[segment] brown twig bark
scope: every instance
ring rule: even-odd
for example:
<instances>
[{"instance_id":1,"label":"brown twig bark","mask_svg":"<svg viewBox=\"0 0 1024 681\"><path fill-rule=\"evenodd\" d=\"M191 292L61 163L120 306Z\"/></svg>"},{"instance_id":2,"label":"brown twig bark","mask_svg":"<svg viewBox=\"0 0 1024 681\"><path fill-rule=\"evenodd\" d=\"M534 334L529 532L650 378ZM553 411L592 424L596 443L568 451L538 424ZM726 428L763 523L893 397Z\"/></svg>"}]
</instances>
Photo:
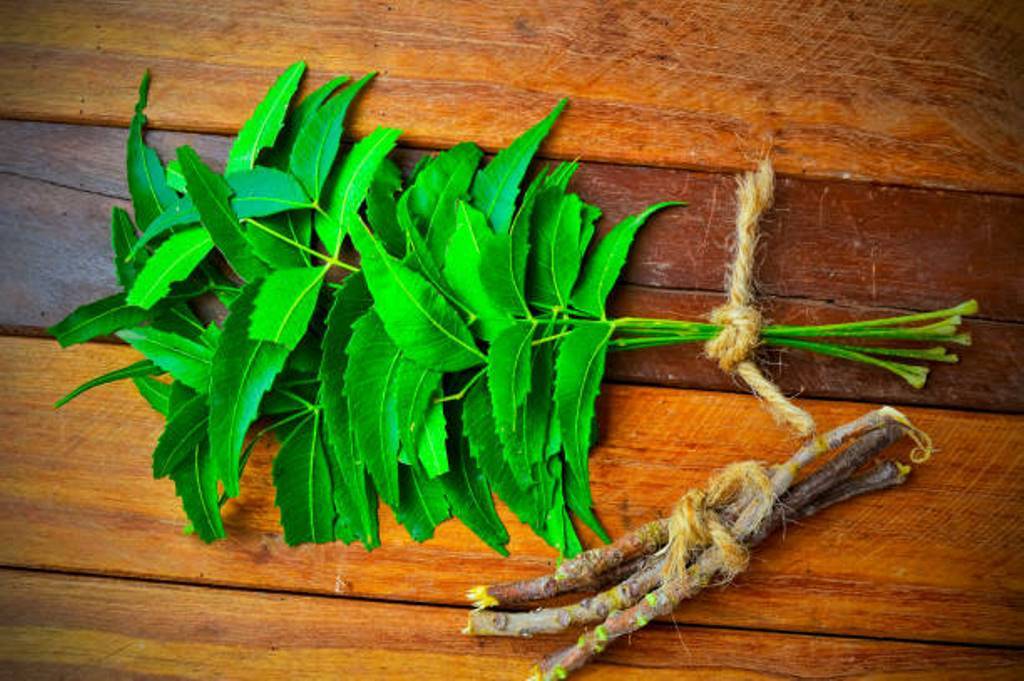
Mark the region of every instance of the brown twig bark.
<instances>
[{"instance_id":1,"label":"brown twig bark","mask_svg":"<svg viewBox=\"0 0 1024 681\"><path fill-rule=\"evenodd\" d=\"M588 551L545 577L489 587L478 587L469 593L478 605L527 603L574 591L599 589L616 584L574 604L523 612L503 612L479 608L471 613L465 633L480 635L521 636L559 632L576 625L601 624L578 640L577 644L548 656L537 666L535 678L557 679L582 666L617 638L640 629L655 618L669 613L682 601L695 595L722 574L728 579L737 557L725 553L754 547L789 521L808 517L849 498L899 485L905 480L910 468L888 460L861 474L855 473L906 433L917 433L905 416L890 408L880 408L809 442L783 464L772 469L770 480L773 493L771 509L749 494L717 513L736 544L711 543L690 557L682 571L666 570L669 519L656 520L609 546ZM803 481L792 484L801 470L824 453L848 445Z\"/></svg>"}]
</instances>

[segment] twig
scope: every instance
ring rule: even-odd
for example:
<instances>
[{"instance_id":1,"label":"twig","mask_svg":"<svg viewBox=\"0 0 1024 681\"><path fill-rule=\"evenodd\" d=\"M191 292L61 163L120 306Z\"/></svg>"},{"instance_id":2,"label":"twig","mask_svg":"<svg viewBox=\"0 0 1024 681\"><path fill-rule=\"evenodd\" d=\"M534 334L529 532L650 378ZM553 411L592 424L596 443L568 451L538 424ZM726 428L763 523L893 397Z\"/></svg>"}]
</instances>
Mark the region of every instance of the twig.
<instances>
[{"instance_id":1,"label":"twig","mask_svg":"<svg viewBox=\"0 0 1024 681\"><path fill-rule=\"evenodd\" d=\"M694 597L710 583L722 565L722 559L716 547L711 547L691 566L683 577L673 578L645 596L634 606L611 614L600 626L580 637L576 645L568 647L547 657L538 665L534 677L542 679L562 679L570 672L580 668L605 649L610 642L641 629L654 619L672 613L683 600ZM799 517L807 517L851 496L889 488L904 483L908 469L903 466L882 464L873 471L848 482L842 494L821 499L824 503L812 504L799 513Z\"/></svg>"},{"instance_id":2,"label":"twig","mask_svg":"<svg viewBox=\"0 0 1024 681\"><path fill-rule=\"evenodd\" d=\"M577 603L562 607L539 609L527 612L504 612L482 609L472 611L465 632L479 635L527 637L534 635L558 633L572 626L593 624L604 620L611 612L631 607L652 590L661 586L664 557L658 554L651 557L615 586ZM901 428L891 423L885 427L869 432L853 443L832 461L797 485L776 503L768 520L744 538L733 528L733 533L749 547L754 547L780 527L784 520L805 517L843 499L871 490L861 483L845 492L848 496L832 501L816 502L823 494L839 492L841 484L856 470L902 435Z\"/></svg>"},{"instance_id":3,"label":"twig","mask_svg":"<svg viewBox=\"0 0 1024 681\"><path fill-rule=\"evenodd\" d=\"M769 479L762 477L763 493L736 495L724 508L708 509L728 532L727 542L717 541L692 549L683 566L668 568L669 519L654 520L609 546L588 551L544 577L471 590L470 597L480 606L527 603L575 591L600 590L597 594L573 604L524 612L502 612L479 608L471 613L464 633L479 635L520 636L559 632L576 625L601 624L578 640L577 644L546 657L536 669L535 678L557 679L584 665L615 639L638 630L655 618L670 613L683 600L695 596L721 574L726 581L746 564L746 549L757 545L788 521L808 517L846 499L898 485L904 481L910 468L888 460L861 474L855 474L884 449L907 433L928 453L931 443L897 410L884 406L807 443L784 463L771 469L769 497ZM839 453L802 481L793 484L800 471L825 453L845 446Z\"/></svg>"}]
</instances>

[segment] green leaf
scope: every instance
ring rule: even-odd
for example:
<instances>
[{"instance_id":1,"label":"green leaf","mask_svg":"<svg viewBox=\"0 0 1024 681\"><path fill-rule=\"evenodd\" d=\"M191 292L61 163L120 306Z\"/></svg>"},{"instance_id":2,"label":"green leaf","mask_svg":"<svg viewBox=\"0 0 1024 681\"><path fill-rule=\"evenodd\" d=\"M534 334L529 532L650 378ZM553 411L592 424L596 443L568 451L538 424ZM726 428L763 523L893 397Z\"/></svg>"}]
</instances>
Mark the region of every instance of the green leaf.
<instances>
[{"instance_id":1,"label":"green leaf","mask_svg":"<svg viewBox=\"0 0 1024 681\"><path fill-rule=\"evenodd\" d=\"M377 128L374 132L357 143L352 148L328 192L325 211L331 216L331 220L316 219L314 226L328 253L335 256L340 250L340 245L345 234L352 231L352 226L361 222L358 212L364 201L370 185L387 154L393 149L402 131L388 128Z\"/></svg>"},{"instance_id":2,"label":"green leaf","mask_svg":"<svg viewBox=\"0 0 1024 681\"><path fill-rule=\"evenodd\" d=\"M581 278L572 295L572 306L579 310L597 317L605 318L605 302L626 261L629 249L637 231L654 212L669 206L686 205L679 202L663 202L651 206L641 213L627 217L612 229L598 244L593 254L588 258Z\"/></svg>"},{"instance_id":3,"label":"green leaf","mask_svg":"<svg viewBox=\"0 0 1024 681\"><path fill-rule=\"evenodd\" d=\"M401 502L397 505L392 505L398 522L402 524L415 541L422 542L432 537L436 527L450 517L448 502L445 496L445 488L438 480L429 478L418 464L410 466L400 465Z\"/></svg>"},{"instance_id":4,"label":"green leaf","mask_svg":"<svg viewBox=\"0 0 1024 681\"><path fill-rule=\"evenodd\" d=\"M594 235L597 221L602 217L602 213L601 209L594 205L583 202L583 211L581 233L579 247L579 252L581 256L586 253L590 243Z\"/></svg>"},{"instance_id":5,"label":"green leaf","mask_svg":"<svg viewBox=\"0 0 1024 681\"><path fill-rule=\"evenodd\" d=\"M518 138L493 158L487 166L478 173L472 188L474 204L486 215L496 232L505 233L510 227L521 182L534 155L568 100L563 99L555 107L549 115Z\"/></svg>"},{"instance_id":6,"label":"green leaf","mask_svg":"<svg viewBox=\"0 0 1024 681\"><path fill-rule=\"evenodd\" d=\"M199 214L188 196L178 197L162 214L152 221L132 247L130 257L136 260L145 257L143 247L176 227L199 223Z\"/></svg>"},{"instance_id":7,"label":"green leaf","mask_svg":"<svg viewBox=\"0 0 1024 681\"><path fill-rule=\"evenodd\" d=\"M455 228L456 202L468 192L482 155L481 149L472 143L462 143L438 155L425 164L404 197L407 208L424 238L434 261L439 262L443 260L448 243Z\"/></svg>"},{"instance_id":8,"label":"green leaf","mask_svg":"<svg viewBox=\"0 0 1024 681\"><path fill-rule=\"evenodd\" d=\"M293 64L281 74L241 129L228 155L226 170L227 175L249 169L256 165L257 158L261 150L272 147L283 125L289 103L297 88L305 69L305 63L300 61Z\"/></svg>"},{"instance_id":9,"label":"green leaf","mask_svg":"<svg viewBox=\"0 0 1024 681\"><path fill-rule=\"evenodd\" d=\"M127 343L177 380L199 392L206 393L209 389L210 370L213 353L209 347L201 343L151 327L138 327L117 332L117 336Z\"/></svg>"},{"instance_id":10,"label":"green leaf","mask_svg":"<svg viewBox=\"0 0 1024 681\"><path fill-rule=\"evenodd\" d=\"M353 241L361 256L361 262L367 283L375 302L375 308L390 336L409 358L440 371L455 371L481 364L485 357L476 346L467 326L443 296L421 276L391 257L362 221L352 233Z\"/></svg>"},{"instance_id":11,"label":"green leaf","mask_svg":"<svg viewBox=\"0 0 1024 681\"><path fill-rule=\"evenodd\" d=\"M482 245L496 238L482 213L463 201L459 201L456 210L456 227L449 241L444 260L444 278L456 297L480 320L480 336L486 340L492 340L511 320L510 314L495 302L482 280L482 269L487 266L482 257Z\"/></svg>"},{"instance_id":12,"label":"green leaf","mask_svg":"<svg viewBox=\"0 0 1024 681\"><path fill-rule=\"evenodd\" d=\"M554 369L554 343L549 341L534 349L531 369L530 390L525 404L518 412L519 423L517 434L520 441L521 456L526 459L531 468L535 479L544 475L543 462L547 453L552 406L552 384ZM553 327L547 330L547 335L551 335L554 331Z\"/></svg>"},{"instance_id":13,"label":"green leaf","mask_svg":"<svg viewBox=\"0 0 1024 681\"><path fill-rule=\"evenodd\" d=\"M446 417L443 404L431 401L426 413L424 426L416 444L416 457L429 477L433 478L448 472L450 467L447 446L448 434Z\"/></svg>"},{"instance_id":14,"label":"green leaf","mask_svg":"<svg viewBox=\"0 0 1024 681\"><path fill-rule=\"evenodd\" d=\"M566 505L563 480L564 476L564 467L561 459L556 457L548 461L548 478L552 483L551 501L542 532L543 538L559 551L561 555L567 558L576 556L582 548L566 509Z\"/></svg>"},{"instance_id":15,"label":"green leaf","mask_svg":"<svg viewBox=\"0 0 1024 681\"><path fill-rule=\"evenodd\" d=\"M336 538L349 543L358 539L368 551L380 545L377 495L363 465L357 458L351 435L351 428L346 427L346 448L341 452L333 445L331 440L325 439L325 445L331 470L335 515L334 534Z\"/></svg>"},{"instance_id":16,"label":"green leaf","mask_svg":"<svg viewBox=\"0 0 1024 681\"><path fill-rule=\"evenodd\" d=\"M463 410L461 420L462 432L469 447L470 453L494 490L520 520L541 533L548 506L546 501L540 498L538 485L522 486L505 460L503 453L503 446L496 433L489 390L485 378L470 389L463 401Z\"/></svg>"},{"instance_id":17,"label":"green leaf","mask_svg":"<svg viewBox=\"0 0 1024 681\"><path fill-rule=\"evenodd\" d=\"M328 313L321 348L321 363L317 374L320 382L319 399L323 414L332 471L337 477L334 487L335 503L341 525L346 527L370 549L379 545L376 499L367 483L365 464L359 458L354 440L354 428L350 422L348 402L344 392L345 372L348 362L347 346L352 336L354 323L370 309L372 302L361 273L354 273L344 279L341 287L335 291L334 300Z\"/></svg>"},{"instance_id":18,"label":"green leaf","mask_svg":"<svg viewBox=\"0 0 1024 681\"><path fill-rule=\"evenodd\" d=\"M169 408L170 384L158 380L150 376L143 376L139 377L133 377L132 379L139 393L150 405L154 410L166 417L168 416Z\"/></svg>"},{"instance_id":19,"label":"green leaf","mask_svg":"<svg viewBox=\"0 0 1024 681\"><path fill-rule=\"evenodd\" d=\"M147 256L144 252L132 262L127 262L132 255L137 237L135 229L127 212L115 206L112 210L111 229L111 242L113 254L113 261L118 282L126 290L131 289L140 268L145 264Z\"/></svg>"},{"instance_id":20,"label":"green leaf","mask_svg":"<svg viewBox=\"0 0 1024 681\"><path fill-rule=\"evenodd\" d=\"M339 87L350 80L348 76L339 76L332 79L302 99L298 106L292 108L286 116L285 124L273 147L263 155L267 165L284 170L288 170L289 160L298 137L307 123L319 110L324 101Z\"/></svg>"},{"instance_id":21,"label":"green leaf","mask_svg":"<svg viewBox=\"0 0 1024 681\"><path fill-rule=\"evenodd\" d=\"M117 369L87 381L74 389L55 403L54 407L59 408L85 392L101 385L129 378L134 378L163 373L160 369L148 360L142 360L126 367Z\"/></svg>"},{"instance_id":22,"label":"green leaf","mask_svg":"<svg viewBox=\"0 0 1024 681\"><path fill-rule=\"evenodd\" d=\"M403 357L398 368L394 385L400 439L407 452L415 453L430 478L448 471L448 460L446 448L447 432L443 406L434 400L440 393L442 374Z\"/></svg>"},{"instance_id":23,"label":"green leaf","mask_svg":"<svg viewBox=\"0 0 1024 681\"><path fill-rule=\"evenodd\" d=\"M167 296L173 283L186 279L213 248L213 243L208 233L201 229L189 229L173 235L158 248L146 262L127 296L126 303L145 309L150 308Z\"/></svg>"},{"instance_id":24,"label":"green leaf","mask_svg":"<svg viewBox=\"0 0 1024 681\"><path fill-rule=\"evenodd\" d=\"M559 187L550 187L539 192L532 214L532 268L529 280L529 296L532 303L551 308L565 309L569 302L573 286L579 273L582 257L580 246L582 222L582 203L576 194L562 194Z\"/></svg>"},{"instance_id":25,"label":"green leaf","mask_svg":"<svg viewBox=\"0 0 1024 681\"><path fill-rule=\"evenodd\" d=\"M228 177L228 183L234 192L234 197L231 202L234 211L238 218L256 217L265 216L292 210L311 208L313 204L297 180L287 173L271 168L258 166L246 171L241 171Z\"/></svg>"},{"instance_id":26,"label":"green leaf","mask_svg":"<svg viewBox=\"0 0 1024 681\"><path fill-rule=\"evenodd\" d=\"M174 481L177 495L181 497L184 509L194 531L203 541L208 543L226 536L219 511L216 469L207 443L204 439L190 451L185 459L171 472L170 477Z\"/></svg>"},{"instance_id":27,"label":"green leaf","mask_svg":"<svg viewBox=\"0 0 1024 681\"><path fill-rule=\"evenodd\" d=\"M207 330L195 315L195 314L186 302L180 302L170 306L161 307L153 319L151 326L160 330L185 337L209 345L203 337ZM198 291L195 295L201 295L202 291Z\"/></svg>"},{"instance_id":28,"label":"green leaf","mask_svg":"<svg viewBox=\"0 0 1024 681\"><path fill-rule=\"evenodd\" d=\"M248 281L263 277L268 270L265 264L254 255L229 201L231 190L226 181L207 167L191 147L183 146L178 149L178 157L187 182L188 192L200 215L202 223L210 235L214 243L237 273Z\"/></svg>"},{"instance_id":29,"label":"green leaf","mask_svg":"<svg viewBox=\"0 0 1024 681\"><path fill-rule=\"evenodd\" d=\"M496 511L490 489L482 471L478 468L463 439L463 445L453 458L450 471L439 478L453 513L483 541L489 546L502 555L509 555L505 545L509 541L509 536Z\"/></svg>"},{"instance_id":30,"label":"green leaf","mask_svg":"<svg viewBox=\"0 0 1024 681\"><path fill-rule=\"evenodd\" d=\"M481 277L483 284L497 305L508 314L532 316L525 297L528 256L530 248L530 222L537 194L545 177L539 174L527 189L521 206L506 233L499 234L482 244L481 258L483 262Z\"/></svg>"},{"instance_id":31,"label":"green leaf","mask_svg":"<svg viewBox=\"0 0 1024 681\"><path fill-rule=\"evenodd\" d=\"M144 110L147 105L150 76L147 70L143 76L139 90L139 97L129 129L126 158L127 166L127 182L135 214L136 222L140 230L145 230L154 219L168 207L176 201L177 197L167 184L163 167L155 151L144 143L142 134L146 121Z\"/></svg>"},{"instance_id":32,"label":"green leaf","mask_svg":"<svg viewBox=\"0 0 1024 681\"><path fill-rule=\"evenodd\" d=\"M314 202L318 201L324 185L338 153L346 114L350 104L362 88L375 76L372 72L329 101L305 121L297 137L289 159L289 170L300 182Z\"/></svg>"},{"instance_id":33,"label":"green leaf","mask_svg":"<svg viewBox=\"0 0 1024 681\"><path fill-rule=\"evenodd\" d=\"M604 372L605 356L614 328L610 323L594 323L574 327L561 342L557 360L554 397L573 492L568 495L572 510L604 540L607 536L593 516L589 488L588 455L590 449L596 399Z\"/></svg>"},{"instance_id":34,"label":"green leaf","mask_svg":"<svg viewBox=\"0 0 1024 681\"><path fill-rule=\"evenodd\" d=\"M407 192L401 198L397 204L398 220L406 240L405 256L402 260L402 264L407 266L413 271L423 276L425 280L447 299L451 300L453 297L441 272L440 266L432 254L425 238L413 221L408 212L407 203L411 195Z\"/></svg>"},{"instance_id":35,"label":"green leaf","mask_svg":"<svg viewBox=\"0 0 1024 681\"><path fill-rule=\"evenodd\" d=\"M397 202L394 195L401 189L402 183L401 173L397 165L389 159L384 159L374 177L367 194L366 205L367 219L375 234L390 254L401 259L405 254L406 239L397 217Z\"/></svg>"},{"instance_id":36,"label":"green leaf","mask_svg":"<svg viewBox=\"0 0 1024 681\"><path fill-rule=\"evenodd\" d=\"M371 476L382 499L394 507L399 501L398 460L399 440L396 396L393 387L402 358L401 352L390 339L376 313L371 310L354 323L351 338L346 349L348 360L344 377L344 390L348 400L350 416L359 453Z\"/></svg>"},{"instance_id":37,"label":"green leaf","mask_svg":"<svg viewBox=\"0 0 1024 681\"><path fill-rule=\"evenodd\" d=\"M310 248L312 221L310 211L302 210L264 217L258 220L251 218L248 221L247 237L257 255L274 268L282 268L305 267L309 265L310 257L309 252L302 247Z\"/></svg>"},{"instance_id":38,"label":"green leaf","mask_svg":"<svg viewBox=\"0 0 1024 681\"><path fill-rule=\"evenodd\" d=\"M578 160L573 162L562 162L553 170L549 174L545 181L545 187L554 187L559 189L563 194L566 190L569 182L578 170L579 166Z\"/></svg>"},{"instance_id":39,"label":"green leaf","mask_svg":"<svg viewBox=\"0 0 1024 681\"><path fill-rule=\"evenodd\" d=\"M152 469L154 478L158 479L169 475L182 464L197 447L207 440L208 406L206 396L191 392L182 404L170 406L170 413L153 455Z\"/></svg>"},{"instance_id":40,"label":"green leaf","mask_svg":"<svg viewBox=\"0 0 1024 681\"><path fill-rule=\"evenodd\" d=\"M186 185L184 177L181 171L180 163L176 159L172 159L165 165L165 172L167 185L175 191L179 193L185 193L186 189Z\"/></svg>"},{"instance_id":41,"label":"green leaf","mask_svg":"<svg viewBox=\"0 0 1024 681\"><path fill-rule=\"evenodd\" d=\"M57 339L62 348L91 340L94 338L110 334L120 329L134 326L146 320L149 313L144 309L126 304L124 293L119 293L79 307L57 324L46 330Z\"/></svg>"},{"instance_id":42,"label":"green leaf","mask_svg":"<svg viewBox=\"0 0 1024 681\"><path fill-rule=\"evenodd\" d=\"M256 417L261 399L270 388L283 367L288 354L288 349L275 343L250 339L248 335L258 284L251 284L244 287L241 294L230 306L217 349L213 357L213 367L210 377L210 449L227 496L233 497L238 495L239 455L246 432Z\"/></svg>"},{"instance_id":43,"label":"green leaf","mask_svg":"<svg viewBox=\"0 0 1024 681\"><path fill-rule=\"evenodd\" d=\"M305 542L322 543L334 541L334 506L327 455L322 444L320 419L318 414L311 414L296 423L280 429L283 435L279 451L273 462L273 478L276 489L275 503L279 508L286 543L293 546Z\"/></svg>"},{"instance_id":44,"label":"green leaf","mask_svg":"<svg viewBox=\"0 0 1024 681\"><path fill-rule=\"evenodd\" d=\"M520 323L510 326L494 339L489 349L488 355L487 372L495 423L505 451L506 460L523 486L530 483L530 463L523 449L525 444L521 430L522 411L530 390L532 350L535 326L530 323Z\"/></svg>"},{"instance_id":45,"label":"green leaf","mask_svg":"<svg viewBox=\"0 0 1024 681\"><path fill-rule=\"evenodd\" d=\"M315 309L321 285L329 267L325 266L317 268L310 267L278 270L270 274L260 285L250 326L250 337L257 340L264 340L282 345L293 350L306 332Z\"/></svg>"}]
</instances>

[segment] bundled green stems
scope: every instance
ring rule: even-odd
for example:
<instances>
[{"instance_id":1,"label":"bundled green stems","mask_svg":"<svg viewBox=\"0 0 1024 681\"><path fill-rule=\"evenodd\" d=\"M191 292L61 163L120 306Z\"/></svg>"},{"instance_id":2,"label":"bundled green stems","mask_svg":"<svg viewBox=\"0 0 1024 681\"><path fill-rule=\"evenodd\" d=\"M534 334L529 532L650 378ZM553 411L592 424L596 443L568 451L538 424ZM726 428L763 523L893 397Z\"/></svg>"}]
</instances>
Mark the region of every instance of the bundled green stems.
<instances>
[{"instance_id":1,"label":"bundled green stems","mask_svg":"<svg viewBox=\"0 0 1024 681\"><path fill-rule=\"evenodd\" d=\"M765 325L760 330L761 343L766 346L799 349L876 366L900 376L916 389L924 385L928 372L926 367L897 360L903 359L955 363L959 358L940 344L947 343L970 345L970 334L959 330L963 316L977 313L977 301L971 300L948 309L862 321L822 325L799 326L791 325ZM617 334L611 343L612 348L633 349L709 341L717 336L723 327L710 323L625 317L611 321ZM891 342L922 342L939 344L926 348L911 348L887 345ZM873 345L859 344L864 341L886 344Z\"/></svg>"}]
</instances>

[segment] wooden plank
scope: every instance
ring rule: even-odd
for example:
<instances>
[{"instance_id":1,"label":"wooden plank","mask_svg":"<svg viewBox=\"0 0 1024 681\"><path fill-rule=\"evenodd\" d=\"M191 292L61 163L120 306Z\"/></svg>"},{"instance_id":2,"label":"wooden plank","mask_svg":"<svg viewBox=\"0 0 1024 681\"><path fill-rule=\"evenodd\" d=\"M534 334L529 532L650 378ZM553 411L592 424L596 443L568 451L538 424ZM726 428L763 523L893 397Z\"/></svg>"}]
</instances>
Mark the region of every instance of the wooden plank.
<instances>
[{"instance_id":1,"label":"wooden plank","mask_svg":"<svg viewBox=\"0 0 1024 681\"><path fill-rule=\"evenodd\" d=\"M1024 322L1024 273L1017 256L1024 251L1024 231L1020 227L1024 198L867 185L859 183L782 178L778 184L774 210L764 222L758 274L759 290L767 296L830 301L838 305L921 309L941 308L972 297L981 300L985 319ZM691 205L659 214L641 231L623 281L651 287L721 291L734 227L734 175L584 162L572 187L605 211L601 234L627 215L664 199L685 199ZM70 188L122 198L129 196L124 182L124 130L92 127L0 121L0 171ZM156 132L148 138L165 158L173 158L177 145L190 144L217 167L223 163L231 140L220 136ZM8 230L27 217L7 207L1 219ZM422 153L402 148L398 160L410 166ZM61 195L60 200L47 202L62 208L69 199Z\"/></svg>"},{"instance_id":2,"label":"wooden plank","mask_svg":"<svg viewBox=\"0 0 1024 681\"><path fill-rule=\"evenodd\" d=\"M381 511L383 546L371 554L356 546L328 545L287 548L281 539L269 476L270 447L257 448L244 480L242 497L225 509L228 540L209 546L181 533L183 518L169 482L151 480L149 457L162 423L126 383L106 387L55 412L49 407L57 396L88 377L131 362L135 353L122 346L92 344L61 352L52 341L4 338L0 343L0 367L5 397L0 407L0 564L292 591L459 604L465 589L475 583L525 577L553 567L554 553L502 509L511 537L511 559L498 558L458 523L445 523L430 542L416 546L394 522L390 511ZM933 436L941 450L904 488L851 502L804 523L759 549L749 572L728 589L715 590L676 612L679 622L932 640L1024 644L1024 565L1018 548L1024 536L1024 417L909 408L906 413ZM795 447L750 397L735 395L606 385L598 406L602 435L591 464L597 510L613 536L665 512L687 487L703 484L714 469L746 457L777 462ZM866 405L846 402L804 401L824 428L863 414ZM891 455L906 458L906 443L893 448Z\"/></svg>"},{"instance_id":3,"label":"wooden plank","mask_svg":"<svg viewBox=\"0 0 1024 681\"><path fill-rule=\"evenodd\" d=\"M741 168L771 143L779 169L786 174L1009 192L1024 191L1024 109L1014 93L1024 72L1024 52L1018 48L1024 17L1019 3L1008 0L991 3L880 3L852 8L833 3L604 2L575 0L542 7L522 0L503 3L387 3L290 7L271 1L186 4L164 0L126 9L122 3L57 0L25 4L8 0L0 5L0 116L124 125L131 115L137 82L144 68L154 70L153 119L158 127L221 132L235 131L278 71L301 54L310 59L312 85L338 73L380 72L353 127L362 136L379 123L402 127L410 144L434 147L474 138L490 149L501 146L565 95L574 103L549 148L555 156L671 166Z\"/></svg>"},{"instance_id":4,"label":"wooden plank","mask_svg":"<svg viewBox=\"0 0 1024 681\"><path fill-rule=\"evenodd\" d=\"M270 594L1 570L0 603L6 616L0 624L0 659L8 673L36 679L171 676L178 678L335 678L407 678L411 672L421 679L525 678L532 662L557 646L572 644L572 636L547 637L534 640L474 639L459 634L466 611L457 609ZM1024 654L1020 651L835 638L653 625L626 644L615 644L578 678L657 679L703 679L711 672L717 677L752 679L815 676L869 678L1013 679L1024 673Z\"/></svg>"},{"instance_id":5,"label":"wooden plank","mask_svg":"<svg viewBox=\"0 0 1024 681\"><path fill-rule=\"evenodd\" d=\"M774 222L768 225L762 271L768 317L792 323L820 323L892 314L895 306L919 310L972 297L981 298L986 318L1018 322L1024 319L1024 270L1016 264L1016 254L1024 251L1024 232L1017 223L1024 199L793 180L782 185ZM76 306L115 291L107 227L111 205L124 205L122 129L0 121L0 218L0 234L11 257L0 291L7 304L0 312L0 324L21 333L53 324ZM643 231L623 280L640 286L623 286L614 306L618 311L638 316L702 318L718 303L732 211L731 176L585 163L575 184L583 195L608 210L602 229L660 197L681 195L691 199L692 207L661 214ZM766 353L765 365L785 364L777 373L784 390L802 395L1012 411L1024 411L1024 324L977 320L970 323L976 345L962 352L962 365L935 367L927 390L915 390L897 378L868 367L796 353ZM616 355L609 376L622 381L729 390L742 389L690 346ZM152 140L168 156L176 145L189 143L217 164L225 157L229 141L217 136L157 132ZM828 269L821 267L815 251L835 253ZM855 245L845 249L838 234L854 235ZM836 222L820 219L823 206L837 215ZM403 149L399 157L408 164L419 154ZM943 231L933 229L938 215L946 216ZM861 280L874 271L875 286ZM974 238L982 224L989 236ZM691 244L684 235L697 235Z\"/></svg>"}]
</instances>

